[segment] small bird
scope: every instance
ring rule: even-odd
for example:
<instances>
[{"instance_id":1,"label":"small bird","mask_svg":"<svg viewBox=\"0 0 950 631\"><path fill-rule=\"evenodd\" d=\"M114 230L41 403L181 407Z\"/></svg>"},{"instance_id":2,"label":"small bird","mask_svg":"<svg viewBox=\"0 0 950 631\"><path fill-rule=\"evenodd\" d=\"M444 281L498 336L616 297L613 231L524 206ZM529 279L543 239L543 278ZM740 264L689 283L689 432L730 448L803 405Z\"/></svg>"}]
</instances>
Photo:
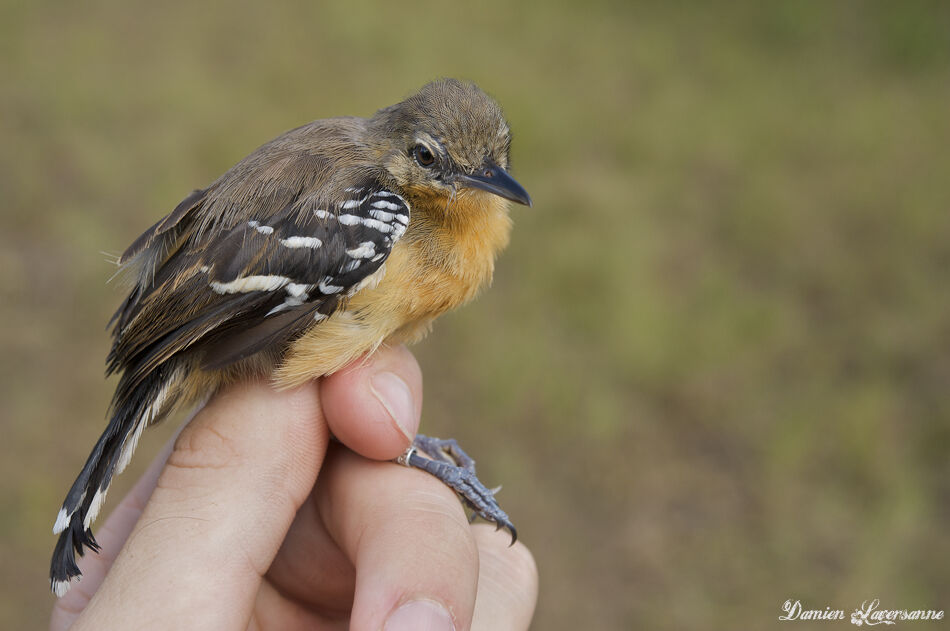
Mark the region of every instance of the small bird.
<instances>
[{"instance_id":1,"label":"small bird","mask_svg":"<svg viewBox=\"0 0 950 631\"><path fill-rule=\"evenodd\" d=\"M414 95L367 118L345 117L315 121L290 131L261 146L204 189L196 190L133 242L118 261L132 281L132 289L111 320L113 343L107 359L107 374L120 374L107 425L66 497L52 531L60 535L51 560L51 590L61 597L80 574L75 555L100 550L91 530L113 477L127 467L143 430L179 408L201 401L223 386L254 375L269 375L276 387L289 388L333 372L384 344L415 342L425 336L437 315L468 301L491 280L496 256L507 244L511 227L507 200L531 206L529 194L508 173L511 132L498 104L472 83L449 79L430 82ZM475 513L516 534L508 518L475 475L474 463L454 441L419 436L398 462L428 471L455 489Z\"/></svg>"}]
</instances>

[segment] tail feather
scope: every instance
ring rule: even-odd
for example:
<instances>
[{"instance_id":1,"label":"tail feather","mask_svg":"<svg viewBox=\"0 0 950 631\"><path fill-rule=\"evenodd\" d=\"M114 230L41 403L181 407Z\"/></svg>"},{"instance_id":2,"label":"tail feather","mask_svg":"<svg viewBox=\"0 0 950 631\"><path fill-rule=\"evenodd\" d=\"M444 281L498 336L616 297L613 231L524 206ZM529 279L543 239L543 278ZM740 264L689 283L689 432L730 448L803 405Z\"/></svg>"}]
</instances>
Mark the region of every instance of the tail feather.
<instances>
[{"instance_id":1,"label":"tail feather","mask_svg":"<svg viewBox=\"0 0 950 631\"><path fill-rule=\"evenodd\" d=\"M50 576L51 588L58 598L62 596L68 591L72 577L80 577L81 573L76 563L75 554L83 555L84 548L88 548L94 552L98 552L100 548L91 531L85 528L79 520L71 520L68 527L61 535L54 550Z\"/></svg>"},{"instance_id":2,"label":"tail feather","mask_svg":"<svg viewBox=\"0 0 950 631\"><path fill-rule=\"evenodd\" d=\"M114 475L121 472L129 462L142 432L146 426L160 419L175 404L177 384L177 371L156 370L113 405L113 414L107 427L97 442L80 473L70 489L57 516L52 532L60 536L53 553L50 569L51 590L58 596L65 594L72 580L82 576L76 561L76 555L83 556L86 548L98 553L99 547L90 528L102 506Z\"/></svg>"},{"instance_id":3,"label":"tail feather","mask_svg":"<svg viewBox=\"0 0 950 631\"><path fill-rule=\"evenodd\" d=\"M90 489L98 486L98 482L93 482L96 470L102 460L103 455L114 441L116 430L120 431L124 420L116 413L94 447L80 473L69 490L55 522L53 530L54 534L59 534L65 531L70 525L72 518L84 503Z\"/></svg>"}]
</instances>

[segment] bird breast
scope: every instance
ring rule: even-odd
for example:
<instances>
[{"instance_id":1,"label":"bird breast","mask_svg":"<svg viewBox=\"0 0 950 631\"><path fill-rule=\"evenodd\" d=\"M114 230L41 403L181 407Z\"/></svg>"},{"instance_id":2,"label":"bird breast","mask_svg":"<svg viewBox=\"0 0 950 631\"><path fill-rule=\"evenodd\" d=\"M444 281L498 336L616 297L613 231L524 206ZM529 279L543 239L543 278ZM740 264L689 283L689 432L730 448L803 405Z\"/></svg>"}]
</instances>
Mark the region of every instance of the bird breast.
<instances>
[{"instance_id":1,"label":"bird breast","mask_svg":"<svg viewBox=\"0 0 950 631\"><path fill-rule=\"evenodd\" d=\"M479 194L459 196L453 205L427 204L425 209L413 208L407 233L394 247L384 266L373 280L350 299L343 310L315 325L292 345L275 374L277 385L291 387L320 376L333 373L364 354L376 350L382 343L413 343L425 336L437 316L472 299L482 287L491 282L496 257L508 242L511 226L506 203L497 197Z\"/></svg>"}]
</instances>

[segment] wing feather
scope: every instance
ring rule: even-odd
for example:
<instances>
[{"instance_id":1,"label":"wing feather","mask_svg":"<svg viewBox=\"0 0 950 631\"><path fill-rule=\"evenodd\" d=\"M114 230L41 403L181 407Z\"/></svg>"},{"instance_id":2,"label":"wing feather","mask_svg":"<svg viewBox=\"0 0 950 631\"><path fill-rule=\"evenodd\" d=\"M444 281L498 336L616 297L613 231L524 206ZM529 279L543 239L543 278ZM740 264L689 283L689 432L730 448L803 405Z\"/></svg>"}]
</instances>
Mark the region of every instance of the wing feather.
<instances>
[{"instance_id":1,"label":"wing feather","mask_svg":"<svg viewBox=\"0 0 950 631\"><path fill-rule=\"evenodd\" d=\"M177 246L165 256L150 275L144 273L114 320L113 345L108 362L109 372L123 371L133 386L166 360L181 353L200 353L203 367L220 368L273 345L286 343L337 310L359 287L361 282L380 268L406 228L410 210L404 199L375 178L363 178L331 199L322 187L307 188L267 213L258 208L251 218L220 231L195 229L202 221L182 210L184 202L168 217L146 232L151 243L137 252L144 257L157 256L149 248L172 248L156 240L159 225L172 227L181 232ZM203 192L200 203L222 203L212 193Z\"/></svg>"}]
</instances>

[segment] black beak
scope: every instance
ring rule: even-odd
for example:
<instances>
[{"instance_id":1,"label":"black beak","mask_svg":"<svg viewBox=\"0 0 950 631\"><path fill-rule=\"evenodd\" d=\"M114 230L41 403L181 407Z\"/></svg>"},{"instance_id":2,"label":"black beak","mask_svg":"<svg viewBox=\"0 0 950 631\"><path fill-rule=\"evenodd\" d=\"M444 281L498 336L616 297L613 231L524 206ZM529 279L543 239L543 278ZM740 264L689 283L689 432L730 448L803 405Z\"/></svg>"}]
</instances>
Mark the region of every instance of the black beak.
<instances>
[{"instance_id":1,"label":"black beak","mask_svg":"<svg viewBox=\"0 0 950 631\"><path fill-rule=\"evenodd\" d=\"M462 185L481 189L515 202L529 206L532 206L531 198L525 189L503 169L493 163L489 162L473 175L462 174L456 177Z\"/></svg>"}]
</instances>

